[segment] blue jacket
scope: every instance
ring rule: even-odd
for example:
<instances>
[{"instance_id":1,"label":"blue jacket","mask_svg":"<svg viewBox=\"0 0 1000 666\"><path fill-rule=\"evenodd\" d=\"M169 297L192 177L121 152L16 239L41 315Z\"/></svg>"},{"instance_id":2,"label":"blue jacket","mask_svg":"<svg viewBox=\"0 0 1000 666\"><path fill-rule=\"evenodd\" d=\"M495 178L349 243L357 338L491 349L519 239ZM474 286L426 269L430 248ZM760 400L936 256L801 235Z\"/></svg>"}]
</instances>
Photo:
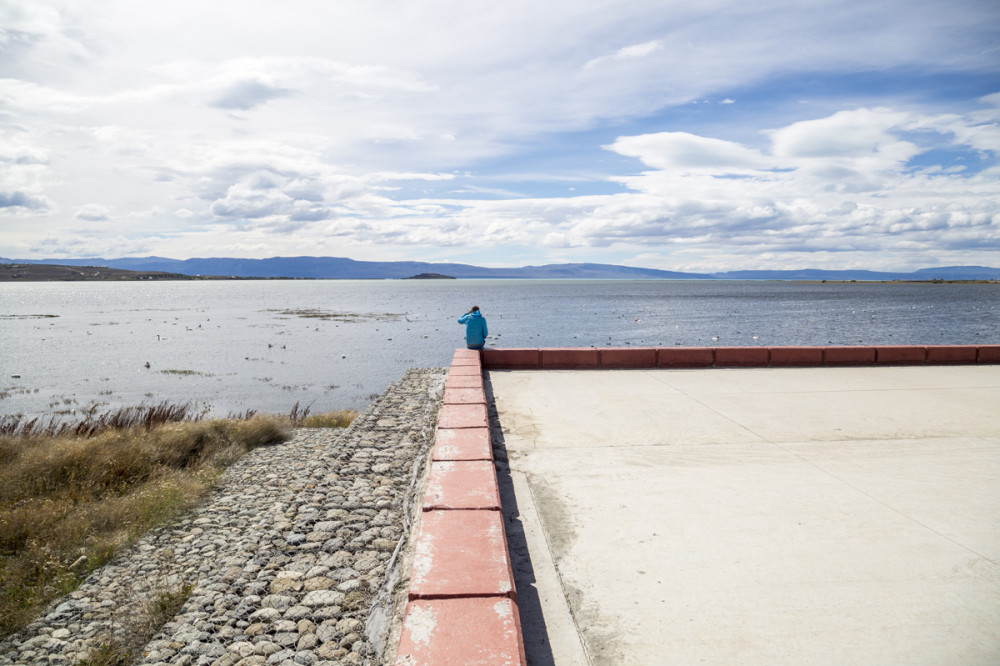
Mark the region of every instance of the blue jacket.
<instances>
[{"instance_id":1,"label":"blue jacket","mask_svg":"<svg viewBox=\"0 0 1000 666\"><path fill-rule=\"evenodd\" d=\"M481 346L485 344L486 339L488 332L486 320L478 310L473 312L464 314L458 319L458 323L466 325L466 341L468 346Z\"/></svg>"}]
</instances>

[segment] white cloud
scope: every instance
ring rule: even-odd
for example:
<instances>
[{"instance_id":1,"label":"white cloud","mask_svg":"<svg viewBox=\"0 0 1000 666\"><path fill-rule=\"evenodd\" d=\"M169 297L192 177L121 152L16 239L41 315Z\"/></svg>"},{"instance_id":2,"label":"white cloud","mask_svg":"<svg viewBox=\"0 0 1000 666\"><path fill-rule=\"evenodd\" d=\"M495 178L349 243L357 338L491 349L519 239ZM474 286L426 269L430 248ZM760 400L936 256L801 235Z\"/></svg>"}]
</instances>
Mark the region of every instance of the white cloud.
<instances>
[{"instance_id":1,"label":"white cloud","mask_svg":"<svg viewBox=\"0 0 1000 666\"><path fill-rule=\"evenodd\" d=\"M211 102L211 106L222 109L248 111L273 99L288 96L292 92L275 82L266 79L254 78L247 78L233 83L219 93Z\"/></svg>"},{"instance_id":2,"label":"white cloud","mask_svg":"<svg viewBox=\"0 0 1000 666\"><path fill-rule=\"evenodd\" d=\"M76 219L88 222L103 222L108 220L111 211L107 206L96 204L88 204L78 208L74 215Z\"/></svg>"},{"instance_id":3,"label":"white cloud","mask_svg":"<svg viewBox=\"0 0 1000 666\"><path fill-rule=\"evenodd\" d=\"M35 210L47 208L48 204L44 198L33 196L22 191L0 191L0 210L5 209L14 209Z\"/></svg>"},{"instance_id":4,"label":"white cloud","mask_svg":"<svg viewBox=\"0 0 1000 666\"><path fill-rule=\"evenodd\" d=\"M365 180L372 182L391 181L449 181L455 179L455 174L441 173L398 172L377 172L365 175Z\"/></svg>"},{"instance_id":5,"label":"white cloud","mask_svg":"<svg viewBox=\"0 0 1000 666\"><path fill-rule=\"evenodd\" d=\"M731 171L756 171L770 168L770 161L758 152L734 142L698 136L684 132L662 132L648 135L621 137L608 147L612 151L641 160L644 164L659 169Z\"/></svg>"},{"instance_id":6,"label":"white cloud","mask_svg":"<svg viewBox=\"0 0 1000 666\"><path fill-rule=\"evenodd\" d=\"M826 118L797 122L787 127L769 132L773 154L778 157L799 160L821 159L826 162L854 164L866 161L876 161L886 168L904 163L920 150L914 144L899 139L891 133L906 128L910 121L908 114L896 112L886 109L858 109L838 112Z\"/></svg>"},{"instance_id":7,"label":"white cloud","mask_svg":"<svg viewBox=\"0 0 1000 666\"><path fill-rule=\"evenodd\" d=\"M663 49L663 43L659 39L649 41L620 48L612 54L598 57L588 61L584 66L584 70L593 69L611 63L643 58Z\"/></svg>"}]
</instances>

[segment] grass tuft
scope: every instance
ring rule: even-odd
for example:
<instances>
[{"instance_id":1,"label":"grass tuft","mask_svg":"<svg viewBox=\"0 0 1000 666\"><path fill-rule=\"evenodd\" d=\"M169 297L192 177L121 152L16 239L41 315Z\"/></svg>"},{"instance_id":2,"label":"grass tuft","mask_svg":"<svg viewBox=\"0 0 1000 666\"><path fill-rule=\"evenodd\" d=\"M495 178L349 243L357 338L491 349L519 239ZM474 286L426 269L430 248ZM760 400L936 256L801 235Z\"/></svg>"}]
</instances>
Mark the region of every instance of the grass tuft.
<instances>
[{"instance_id":1,"label":"grass tuft","mask_svg":"<svg viewBox=\"0 0 1000 666\"><path fill-rule=\"evenodd\" d=\"M359 412L355 410L338 410L314 415L310 415L311 408L307 406L303 410L297 401L287 417L293 427L316 428L343 428L348 426L359 416Z\"/></svg>"},{"instance_id":2,"label":"grass tuft","mask_svg":"<svg viewBox=\"0 0 1000 666\"><path fill-rule=\"evenodd\" d=\"M300 427L311 428L343 428L349 425L358 417L359 413L354 410L338 410L304 417L301 421Z\"/></svg>"}]
</instances>

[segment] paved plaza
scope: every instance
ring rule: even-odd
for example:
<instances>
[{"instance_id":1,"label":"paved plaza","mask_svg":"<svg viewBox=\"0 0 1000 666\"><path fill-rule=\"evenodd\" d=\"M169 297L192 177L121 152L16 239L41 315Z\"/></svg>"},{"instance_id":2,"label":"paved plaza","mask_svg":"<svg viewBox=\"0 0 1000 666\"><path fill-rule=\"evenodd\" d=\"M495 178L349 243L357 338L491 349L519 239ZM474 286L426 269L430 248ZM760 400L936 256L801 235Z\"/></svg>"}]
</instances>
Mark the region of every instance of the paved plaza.
<instances>
[{"instance_id":1,"label":"paved plaza","mask_svg":"<svg viewBox=\"0 0 1000 666\"><path fill-rule=\"evenodd\" d=\"M1000 664L1000 364L959 366L559 371L488 371L487 394L492 397L510 468L501 483L529 664L788 664Z\"/></svg>"}]
</instances>

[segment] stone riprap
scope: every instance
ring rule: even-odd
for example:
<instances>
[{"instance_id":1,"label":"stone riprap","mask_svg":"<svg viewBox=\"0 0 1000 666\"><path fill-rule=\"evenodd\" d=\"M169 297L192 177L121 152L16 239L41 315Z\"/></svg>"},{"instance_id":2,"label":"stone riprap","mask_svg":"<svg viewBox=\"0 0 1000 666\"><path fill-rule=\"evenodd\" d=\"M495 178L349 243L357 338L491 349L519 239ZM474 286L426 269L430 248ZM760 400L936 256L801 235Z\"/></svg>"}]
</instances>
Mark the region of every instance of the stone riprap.
<instances>
[{"instance_id":1,"label":"stone riprap","mask_svg":"<svg viewBox=\"0 0 1000 666\"><path fill-rule=\"evenodd\" d=\"M290 442L253 451L228 469L206 502L176 524L152 530L131 548L89 577L77 590L56 602L24 631L0 643L0 665L75 664L111 635L125 632L139 605L162 591L192 585L191 594L178 614L144 647L140 663L239 666L263 664L378 664L391 657L394 636L406 597L410 532L447 375L447 369L412 369L391 386L347 430L301 429Z\"/></svg>"}]
</instances>

